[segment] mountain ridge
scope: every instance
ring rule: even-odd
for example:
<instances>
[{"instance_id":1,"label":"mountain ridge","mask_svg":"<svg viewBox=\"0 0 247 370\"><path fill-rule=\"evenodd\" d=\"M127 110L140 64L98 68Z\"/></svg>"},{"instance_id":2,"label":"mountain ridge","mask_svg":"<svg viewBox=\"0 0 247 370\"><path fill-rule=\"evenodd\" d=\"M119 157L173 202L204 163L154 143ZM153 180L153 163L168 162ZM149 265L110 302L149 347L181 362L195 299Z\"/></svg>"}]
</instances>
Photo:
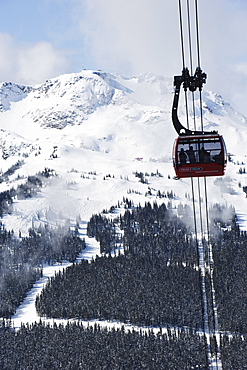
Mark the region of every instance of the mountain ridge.
<instances>
[{"instance_id":1,"label":"mountain ridge","mask_svg":"<svg viewBox=\"0 0 247 370\"><path fill-rule=\"evenodd\" d=\"M190 179L177 181L173 179L174 173L172 166L172 147L176 134L171 121L171 109L173 97L172 79L148 73L127 78L120 75L97 71L85 71L64 75L48 80L43 84L32 86L26 86L10 83L3 83L0 88L0 96L3 109L0 114L1 173L5 173L20 160L22 164L7 179L0 184L0 192L17 185L29 176L49 168L53 169L59 176L38 194L38 198L27 200L15 201L12 214L3 216L4 222L8 228L22 229L26 232L32 223L47 222L46 215L55 214L53 222L61 222L61 218L74 220L80 214L84 220L88 220L92 213L114 205L131 190L131 197L138 203L146 200L145 194L152 194L149 199L156 199L155 194L159 191L164 192L172 190L178 194L176 202L185 201L184 193L190 191ZM245 165L246 159L244 137L247 137L246 117L235 111L219 94L204 90L202 110L205 130L217 130L224 135L228 151L237 158L236 162ZM237 165L221 180L227 183L224 188L233 187L238 195L241 202L244 194L238 184L245 185L246 179L235 175L241 165ZM210 196L212 200L230 201L237 200L222 193L219 186L215 186L211 178ZM136 171L149 174L157 172L162 173L163 178L147 177L147 183L142 185L134 175ZM181 122L187 122L182 93L178 112ZM200 107L199 98L195 96L196 121L199 121ZM228 164L229 169L234 165ZM230 177L230 182L225 180Z\"/></svg>"}]
</instances>

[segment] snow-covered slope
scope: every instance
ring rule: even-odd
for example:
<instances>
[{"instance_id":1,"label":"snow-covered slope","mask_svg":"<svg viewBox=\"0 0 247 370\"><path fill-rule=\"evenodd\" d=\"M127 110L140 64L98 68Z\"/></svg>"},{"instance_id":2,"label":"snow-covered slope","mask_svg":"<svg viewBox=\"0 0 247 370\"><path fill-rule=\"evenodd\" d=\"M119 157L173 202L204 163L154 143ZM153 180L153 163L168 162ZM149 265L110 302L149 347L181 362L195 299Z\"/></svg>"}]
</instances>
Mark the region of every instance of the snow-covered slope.
<instances>
[{"instance_id":1,"label":"snow-covered slope","mask_svg":"<svg viewBox=\"0 0 247 370\"><path fill-rule=\"evenodd\" d=\"M1 163L0 168L3 174L20 160L21 164L16 171L0 184L0 191L15 187L29 176L48 168L54 169L58 175L48 183L35 198L15 201L12 214L3 216L3 221L8 229L20 230L25 233L33 223L46 222L55 223L68 218L73 222L78 216L85 221L94 213L115 204L125 196L133 199L136 203L143 202L148 199L155 200L158 191L165 192L173 190L176 195L176 202L187 201L190 190L190 180L173 180L174 175L171 158L172 147L176 134L171 121L171 108L173 97L172 79L148 74L128 78L99 71L85 71L78 73L63 75L37 86L22 86L12 83L3 83L0 87L0 147ZM241 187L247 185L246 175L237 173L246 163L246 151L247 125L245 117L231 108L230 104L224 101L221 96L205 90L203 94L203 107L204 125L206 130L217 130L224 135L229 153L233 154L233 162L228 165L226 176L221 180L225 186L221 186L213 179L209 179L209 201L225 202L235 205L238 212L244 214L245 195ZM135 171L146 173L147 184L142 184L135 175ZM185 110L180 108L179 115L185 123ZM195 103L197 112L199 117L199 103L196 97Z\"/></svg>"}]
</instances>

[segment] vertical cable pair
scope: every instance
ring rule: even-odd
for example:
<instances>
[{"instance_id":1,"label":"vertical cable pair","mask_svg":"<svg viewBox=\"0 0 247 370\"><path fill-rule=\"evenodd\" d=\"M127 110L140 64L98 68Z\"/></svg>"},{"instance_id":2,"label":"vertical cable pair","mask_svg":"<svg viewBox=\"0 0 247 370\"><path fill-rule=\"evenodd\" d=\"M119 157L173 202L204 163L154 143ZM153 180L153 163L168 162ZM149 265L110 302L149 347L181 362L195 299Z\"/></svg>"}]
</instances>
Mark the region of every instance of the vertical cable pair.
<instances>
[{"instance_id":1,"label":"vertical cable pair","mask_svg":"<svg viewBox=\"0 0 247 370\"><path fill-rule=\"evenodd\" d=\"M205 239L203 231L204 227L203 226L202 205L200 184L200 180L198 176L198 194L199 214L201 234L201 242L199 242L196 218L195 195L193 180L191 176L191 184L193 205L194 223L197 251L198 249L198 267L200 267L200 262L199 247L202 246L204 258L205 258L205 249L209 248L212 254L212 247L210 241L209 220L208 207L207 186L206 177L204 177L205 208L206 215L206 223L207 245ZM187 21L188 31L188 39L189 61L191 72L191 76L194 70L193 65L192 43L191 28L190 0L186 0ZM199 32L198 9L198 1L195 0L195 24L196 44L197 66L201 71ZM183 70L186 68L184 38L183 22L181 0L178 0L181 46ZM202 103L202 92L200 87L199 92L200 114L201 131L204 132ZM186 113L187 127L189 130L189 115L188 102L187 89L185 89L185 103ZM196 117L194 92L192 90L192 105L193 111L194 131L196 131ZM211 268L211 261L209 261L210 274L209 275L211 289L213 293L214 291L213 274ZM213 331L215 336L217 320L217 314L215 318L214 306L213 309ZM203 312L207 308L207 304L202 301ZM205 272L200 276L205 282ZM213 294L213 301L216 306L214 292ZM204 297L207 301L206 292L204 292ZM204 322L204 333L206 328ZM207 312L204 318L207 317ZM216 359L216 365L217 363L217 357Z\"/></svg>"}]
</instances>

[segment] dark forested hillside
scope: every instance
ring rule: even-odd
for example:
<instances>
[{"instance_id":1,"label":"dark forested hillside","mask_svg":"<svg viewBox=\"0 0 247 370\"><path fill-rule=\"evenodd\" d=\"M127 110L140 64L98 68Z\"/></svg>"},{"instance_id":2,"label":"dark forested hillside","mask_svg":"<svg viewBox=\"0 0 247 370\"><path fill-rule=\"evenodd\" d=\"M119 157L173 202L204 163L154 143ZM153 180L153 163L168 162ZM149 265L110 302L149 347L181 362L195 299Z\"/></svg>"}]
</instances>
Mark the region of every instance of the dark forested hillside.
<instances>
[{"instance_id":1,"label":"dark forested hillside","mask_svg":"<svg viewBox=\"0 0 247 370\"><path fill-rule=\"evenodd\" d=\"M155 204L153 208L148 202L145 207L138 207L132 211L127 210L123 216L119 217L119 227L124 233L121 242L125 251L125 255L96 258L92 263L84 261L79 265L73 266L50 280L35 304L40 315L55 317L91 319L95 318L117 320L134 324L158 326L167 324L202 328L202 316L200 294L200 278L198 270L195 266L197 262L197 253L196 246L181 220L163 205L159 207ZM89 235L95 235L101 242L101 249L105 252L114 249L119 242L119 235L115 232L116 220L112 222L99 215L94 215L87 226Z\"/></svg>"},{"instance_id":2,"label":"dark forested hillside","mask_svg":"<svg viewBox=\"0 0 247 370\"><path fill-rule=\"evenodd\" d=\"M61 368L67 370L81 369L85 370L98 369L124 370L135 369L173 370L208 369L205 337L192 331L179 330L175 331L168 329L155 336L151 329L147 332L126 331L125 328L108 330L97 325L85 327L78 323L63 325L62 324L51 327L40 322L29 326L23 325L19 331L9 328L6 323L0 323L0 369L5 370L34 369L57 369ZM223 335L221 339L221 353L223 369L245 370L247 361L247 336L231 336Z\"/></svg>"},{"instance_id":3,"label":"dark forested hillside","mask_svg":"<svg viewBox=\"0 0 247 370\"><path fill-rule=\"evenodd\" d=\"M214 282L216 293L216 297L218 309L218 314L220 329L226 331L242 333L247 333L247 323L246 319L247 315L247 287L246 283L247 271L247 233L239 230L239 229L234 219L231 229L219 234L217 242L214 246L213 250L214 260Z\"/></svg>"},{"instance_id":4,"label":"dark forested hillside","mask_svg":"<svg viewBox=\"0 0 247 370\"><path fill-rule=\"evenodd\" d=\"M21 302L34 283L42 274L42 263L49 263L60 262L64 260L74 261L81 250L85 248L85 242L81 240L75 231L71 231L64 227L60 227L51 229L47 226L36 229L30 229L28 237L23 237L19 232L19 238L15 237L13 232L7 231L1 222L0 227L0 317L7 318L14 314L17 307ZM28 176L27 181L17 186L16 190L13 188L0 193L0 218L5 213L12 213L12 205L15 199L24 199L36 196L43 184L45 184L48 178L55 176L54 170L46 168L34 176ZM0 183L9 179L7 178L23 165L23 161L18 161L5 172L0 175Z\"/></svg>"},{"instance_id":5,"label":"dark forested hillside","mask_svg":"<svg viewBox=\"0 0 247 370\"><path fill-rule=\"evenodd\" d=\"M81 240L75 231L71 231L66 228L61 228L51 229L48 227L29 230L29 237L17 238L10 232L9 232L0 224L0 317L7 318L14 314L17 307L24 298L28 290L30 290L34 282L41 276L42 272L41 268L43 263L49 263L60 262L63 260L68 260L72 262L75 260L79 252L85 248L85 241Z\"/></svg>"},{"instance_id":6,"label":"dark forested hillside","mask_svg":"<svg viewBox=\"0 0 247 370\"><path fill-rule=\"evenodd\" d=\"M85 319L116 320L141 326L162 327L169 325L175 327L189 327L187 332L182 331L155 336L151 333L127 333L122 330L107 331L98 327L84 329L78 324L50 328L41 324L23 328L16 334L6 328L0 330L2 350L9 354L8 360L2 356L0 365L5 369L10 369L9 358L17 362L13 348L22 348L24 340L30 346L28 356L21 354L20 363L27 364L30 357L34 363L39 360L38 352L42 351L41 361L43 368L61 367L70 369L77 368L89 369L93 360L100 368L104 368L106 359L113 369L143 368L154 369L207 368L204 338L196 335L195 331L202 328L201 282L198 267L197 248L190 229L185 226L183 219L190 217L190 211L180 205L176 215L164 205L160 206L147 204L143 207L127 209L123 215L114 216L114 206L111 210L111 215L93 215L88 225L88 235L96 237L100 241L102 257L97 257L91 262L84 260L79 264L75 264L51 278L36 301L37 313L50 317ZM218 218L211 221L214 234L212 238L214 262L214 282L218 312L219 326L222 331L229 331L236 334L229 338L226 334L221 336L221 351L223 367L242 370L246 364L246 286L245 282L247 234L240 231L235 216L227 223L221 223ZM35 262L39 261L38 255L27 252L36 246L47 256L50 262L63 259L70 248L76 240L70 234L51 244L51 249L45 253L43 237L49 230L32 231L28 238L21 240L26 251L25 260L32 260L29 256L35 256ZM11 246L12 236L3 229L1 234ZM54 349L51 338L56 338L55 342L67 351ZM13 334L12 343L7 349L5 343ZM207 295L210 296L210 284L206 284ZM38 345L30 344L37 335ZM72 248L73 256L78 252ZM44 337L47 343L42 343ZM54 352L54 356L47 355Z\"/></svg>"},{"instance_id":7,"label":"dark forested hillside","mask_svg":"<svg viewBox=\"0 0 247 370\"><path fill-rule=\"evenodd\" d=\"M131 253L131 255L142 255L162 258L165 264L173 265L182 263L193 268L198 264L197 250L195 242L191 235L191 230L184 226L190 224L191 214L190 209L181 205L178 210L179 217L175 216L173 211L164 204L158 206L155 202L153 206L149 202L143 207L139 206L133 210L127 209L124 214L111 220L103 215L93 215L90 220L87 228L88 236L96 238L100 243L101 249L101 253L108 253L122 246L125 252ZM129 200L125 199L127 206ZM118 227L122 232L117 232Z\"/></svg>"},{"instance_id":8,"label":"dark forested hillside","mask_svg":"<svg viewBox=\"0 0 247 370\"><path fill-rule=\"evenodd\" d=\"M198 269L197 249L190 230L186 227L183 221L184 216L190 217L190 212L182 206L178 207L178 217L164 205L160 206L147 204L143 207L138 207L134 209L127 209L124 214L111 219L105 215L93 215L88 225L88 235L96 237L100 242L102 253L106 254L119 248L123 248L124 256L98 258L90 264L83 262L80 266L75 266L51 280L37 300L37 308L40 313L52 317L67 317L110 319L116 319L141 325L163 325L167 323L174 325L186 325L196 327L202 327L202 316L200 296L200 279ZM247 313L246 302L247 297L245 279L247 271L246 256L247 236L245 232L240 232L234 216L226 223L220 222L220 209L218 206L218 216L212 220L212 227L214 231L213 244L214 266L214 281L218 308L219 324L221 329L242 333L246 333L245 317ZM208 297L210 293L210 284L207 284ZM64 298L56 301L58 295ZM70 293L61 294L65 291Z\"/></svg>"},{"instance_id":9,"label":"dark forested hillside","mask_svg":"<svg viewBox=\"0 0 247 370\"><path fill-rule=\"evenodd\" d=\"M177 210L178 217L174 216L170 209L163 205L158 208L155 203L152 208L148 202L145 207L138 207L133 210L128 210L121 216L110 221L104 216L94 214L88 225L88 234L94 236L100 241L102 252L112 250L120 244L124 248L125 252L134 255L156 256L164 261L168 265L181 265L193 268L198 265L197 260L197 252L194 241L191 237L190 230L184 226L190 224L191 212L188 207L180 205ZM233 332L247 333L246 319L247 315L247 290L245 282L247 274L247 233L239 229L236 216L233 208L227 209L215 203L210 211L211 215L210 229L213 233L211 237L213 248L214 268L213 272L220 329ZM207 295L210 296L211 285L207 284ZM122 231L121 239L117 231L117 225ZM209 318L213 318L209 307ZM228 214L229 218L224 217Z\"/></svg>"},{"instance_id":10,"label":"dark forested hillside","mask_svg":"<svg viewBox=\"0 0 247 370\"><path fill-rule=\"evenodd\" d=\"M198 272L188 267L181 266L167 266L162 259L155 257L126 255L128 256L108 257L97 258L90 263L84 261L80 264L69 267L64 273L60 273L51 279L36 302L36 307L39 314L43 316L69 318L118 320L138 325L155 326L162 326L166 324L202 328L202 318L200 296L200 282Z\"/></svg>"},{"instance_id":11,"label":"dark forested hillside","mask_svg":"<svg viewBox=\"0 0 247 370\"><path fill-rule=\"evenodd\" d=\"M167 334L154 335L151 329L148 333L124 331L125 328L108 330L97 326L85 328L78 324L56 325L52 328L41 323L30 326L24 326L17 332L5 329L0 330L0 369L5 370L34 369L59 369L70 370L81 369L85 370L100 369L122 370L139 369L171 370L199 368L203 370L208 369L205 353L205 339L192 332L188 333L183 331L173 332L169 330Z\"/></svg>"}]
</instances>

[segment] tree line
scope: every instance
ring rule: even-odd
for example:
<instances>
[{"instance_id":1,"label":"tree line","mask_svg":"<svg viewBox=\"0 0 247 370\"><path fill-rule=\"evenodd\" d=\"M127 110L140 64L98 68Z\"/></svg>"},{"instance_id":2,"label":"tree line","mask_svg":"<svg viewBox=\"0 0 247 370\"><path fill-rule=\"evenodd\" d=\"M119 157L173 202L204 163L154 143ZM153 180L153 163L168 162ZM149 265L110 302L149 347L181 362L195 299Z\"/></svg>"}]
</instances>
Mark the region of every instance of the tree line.
<instances>
[{"instance_id":1,"label":"tree line","mask_svg":"<svg viewBox=\"0 0 247 370\"><path fill-rule=\"evenodd\" d=\"M134 209L126 209L125 214L117 217L111 221L102 215L93 215L88 227L88 235L96 237L101 243L102 257L98 257L90 263L85 261L78 265L73 265L51 279L38 298L36 304L39 313L52 317L95 319L116 319L124 322L150 326L185 325L189 328L185 342L192 347L180 347L179 354L173 346L172 355L165 351L166 345L161 340L164 368L170 369L199 367L208 369L205 357L205 342L201 348L203 355L193 354L194 348L198 348L193 340L194 331L202 326L202 317L200 297L200 279L197 267L198 263L197 249L189 227L184 225L183 218L190 218L190 211L179 205L178 216L174 216L169 207L148 204ZM214 221L213 251L214 255L214 274L220 329L238 332L243 335L233 335L230 339L225 335L221 337L222 360L224 368L244 369L246 362L246 336L245 321L246 313L244 276L246 276L246 248L247 234L239 230L235 214L227 223L218 217ZM151 335L153 348L148 347L145 341L142 348L138 332L135 342L140 344L138 348L128 345L123 354L114 341L117 354L112 355L108 336L106 347L112 358L121 357L123 362L111 364L113 369L132 368L162 369L162 364L156 359L153 365L149 358L156 358L157 352L153 344L158 337ZM80 368L77 362L68 362L73 356L67 351L73 348L78 327L74 325L74 331L66 345L67 350L63 360L48 359L41 368L56 368L58 363L64 368ZM101 358L105 348L95 332L91 335L98 344L91 343L89 358L93 351L95 356ZM194 359L198 360L199 356L204 356L205 364L186 365L188 353ZM49 327L43 330L44 336L49 337L48 333L52 333L53 340L59 338L55 329ZM135 359L128 360L134 351L137 355L141 349L140 363ZM91 368L79 358L83 369ZM38 354L34 347L31 351L34 360ZM124 248L124 256L117 252L118 247ZM29 340L29 328L25 328L27 338L22 340ZM49 351L48 341L42 352ZM104 368L105 361L97 368ZM110 256L115 250L115 257ZM83 353L87 354L86 349L83 348ZM10 232L5 237L11 237ZM53 342L61 343L59 339ZM168 336L170 344L172 338ZM168 362L164 362L166 357Z\"/></svg>"},{"instance_id":2,"label":"tree line","mask_svg":"<svg viewBox=\"0 0 247 370\"><path fill-rule=\"evenodd\" d=\"M231 228L222 232L218 235L218 239L213 248L214 268L214 281L218 311L219 325L221 330L240 333L247 333L247 324L246 320L247 314L247 290L246 286L247 266L246 260L247 248L247 231L240 231L236 218L234 218Z\"/></svg>"},{"instance_id":3,"label":"tree line","mask_svg":"<svg viewBox=\"0 0 247 370\"><path fill-rule=\"evenodd\" d=\"M101 253L108 253L122 248L133 255L150 255L159 257L164 259L164 263L175 264L181 264L182 262L187 266L194 268L198 263L197 247L193 237L191 228L193 215L187 206L179 205L178 213L179 217L175 215L172 209L163 204L159 206L155 203L152 205L147 201L144 207L138 206L134 209L126 209L124 215L118 216L111 220L105 215L97 214L92 216L87 225L87 236L94 237L100 242L100 249ZM131 208L132 204L126 199L124 199L128 207Z\"/></svg>"},{"instance_id":4,"label":"tree line","mask_svg":"<svg viewBox=\"0 0 247 370\"><path fill-rule=\"evenodd\" d=\"M193 214L187 205L177 205L177 217L172 210L164 204L158 207L155 202L152 207L149 202L143 207L139 206L135 209L127 209L124 214L110 220L104 215L93 215L88 224L88 236L95 236L100 243L102 253L108 253L120 247L133 255L150 255L162 258L165 264L175 264L195 268L198 264L198 257L194 239L190 236L193 229ZM247 333L246 317L247 313L247 296L245 280L247 273L246 255L247 243L247 231L240 231L235 210L215 203L210 210L210 226L214 265L213 274L219 320L220 329L233 332ZM211 297L211 287L207 273L206 278L207 297ZM213 329L213 313L210 305L208 305L210 324ZM208 253L206 246L205 251L206 260ZM122 234L116 231L122 229Z\"/></svg>"},{"instance_id":5,"label":"tree line","mask_svg":"<svg viewBox=\"0 0 247 370\"><path fill-rule=\"evenodd\" d=\"M36 301L36 308L39 315L56 318L75 318L87 320L95 319L110 320L115 320L136 325L153 326L163 326L168 323L173 326L188 326L196 328L202 328L202 317L200 297L200 282L198 270L182 266L167 266L161 258L146 256L133 256L128 254L115 257L98 257L90 263L85 260L79 264L75 264L51 278Z\"/></svg>"},{"instance_id":6,"label":"tree line","mask_svg":"<svg viewBox=\"0 0 247 370\"><path fill-rule=\"evenodd\" d=\"M16 309L32 286L37 279L42 276L42 266L45 262L51 264L57 262L61 262L64 260L75 261L78 255L85 247L85 241L79 237L76 230L72 231L65 227L49 228L48 226L30 229L28 237L16 238L13 233L6 230L2 224L0 224L0 317L7 318L14 314Z\"/></svg>"},{"instance_id":7,"label":"tree line","mask_svg":"<svg viewBox=\"0 0 247 370\"><path fill-rule=\"evenodd\" d=\"M61 368L67 370L81 369L85 370L98 369L126 370L133 369L143 369L170 370L199 368L203 370L208 369L205 347L205 338L193 332L188 332L181 330L175 332L168 329L167 333L154 334L151 330L147 332L126 331L124 328L108 330L97 325L84 327L78 323L57 326L54 322L53 328L42 323L36 323L29 326L24 324L19 331L4 329L0 330L0 366L2 370L37 369L57 369Z\"/></svg>"},{"instance_id":8,"label":"tree line","mask_svg":"<svg viewBox=\"0 0 247 370\"><path fill-rule=\"evenodd\" d=\"M81 369L85 370L98 369L124 370L135 369L159 370L198 369L207 370L209 365L206 354L206 338L192 330L186 331L182 329L174 331L169 327L155 335L152 330L146 331L125 330L124 327L108 329L97 325L84 327L81 323L67 323L66 325L54 323L52 327L41 322L30 325L22 325L21 330L14 330L9 323L0 322L0 369L6 370L33 369L31 370L57 369L61 368L67 370ZM247 335L221 335L220 339L221 345L221 358L223 369L246 370L247 356Z\"/></svg>"},{"instance_id":9,"label":"tree line","mask_svg":"<svg viewBox=\"0 0 247 370\"><path fill-rule=\"evenodd\" d=\"M38 173L34 176L28 176L27 181L17 186L16 189L12 188L9 190L4 191L0 193L0 217L7 213L12 213L12 207L14 199L22 200L23 199L31 198L37 195L43 185L44 181L49 177L55 175L54 170L46 168L44 170ZM17 163L8 169L5 173L0 176L0 183L7 180L9 176L13 174L23 163L22 161L18 161Z\"/></svg>"},{"instance_id":10,"label":"tree line","mask_svg":"<svg viewBox=\"0 0 247 370\"><path fill-rule=\"evenodd\" d=\"M88 224L88 235L93 236L100 241L101 253L108 254L115 250L116 256L118 247L123 247L125 256L120 256L97 259L90 266L84 263L69 270L62 275L52 279L37 302L37 307L40 312L52 317L55 313L59 317L74 317L89 318L96 317L104 319L117 319L143 325L160 325L168 322L174 325L190 325L197 327L201 325L200 278L198 271L198 260L197 249L189 227L184 224L185 215L187 224L191 213L182 206L178 206L178 216L175 216L173 211L164 205L146 203L144 207L139 206L135 209L126 209L124 214L110 220L106 215L93 215ZM246 285L244 280L247 272L246 259L247 234L239 230L235 214L231 211L228 219L224 219L221 214L227 211L217 204L211 223L213 232L214 279L220 329L233 332L246 333L247 328L245 318L247 313L246 302ZM65 295L59 306L54 297L58 290L67 291L66 284L69 288L70 292L74 292L73 308L69 302L69 295ZM206 275L206 286L208 298L211 293L211 286ZM214 316L209 304L209 319ZM168 306L172 307L169 314L165 311ZM184 297L184 291L187 295L190 305ZM172 299L177 302L177 306L171 303ZM211 328L213 328L212 320L210 319ZM169 279L171 284L166 284Z\"/></svg>"},{"instance_id":11,"label":"tree line","mask_svg":"<svg viewBox=\"0 0 247 370\"><path fill-rule=\"evenodd\" d=\"M78 265L74 265L52 278L37 299L36 304L37 311L42 315L67 318L72 317L87 319L97 318L101 319L118 320L135 324L157 326L167 324L202 328L202 319L199 271L195 268L198 259L196 245L181 219L175 216L172 211L164 205L159 206L148 203L143 207L139 206L135 209L125 211L124 215L110 221L106 216L94 215L88 223L88 236L94 236L100 241L101 251L106 257L99 257L90 263L83 261ZM112 257L110 252L118 246L123 246L125 254ZM116 226L123 231L122 238L116 230Z\"/></svg>"}]
</instances>

